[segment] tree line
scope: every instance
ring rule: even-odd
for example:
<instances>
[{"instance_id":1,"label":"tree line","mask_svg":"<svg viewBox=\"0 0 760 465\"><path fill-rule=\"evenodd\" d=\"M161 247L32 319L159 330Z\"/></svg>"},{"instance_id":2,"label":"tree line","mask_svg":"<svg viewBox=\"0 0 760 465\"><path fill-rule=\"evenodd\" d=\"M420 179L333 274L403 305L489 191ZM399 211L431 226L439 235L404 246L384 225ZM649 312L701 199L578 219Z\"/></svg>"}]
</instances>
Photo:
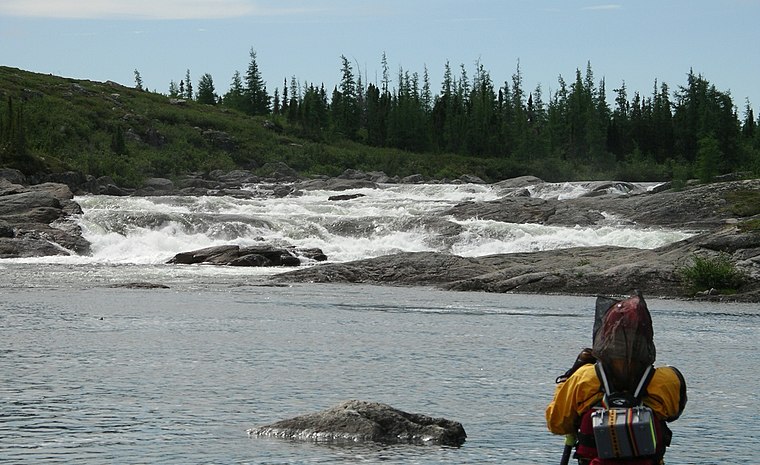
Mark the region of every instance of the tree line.
<instances>
[{"instance_id":1,"label":"tree line","mask_svg":"<svg viewBox=\"0 0 760 465\"><path fill-rule=\"evenodd\" d=\"M211 75L203 74L194 93L188 69L184 81L170 83L169 96L196 100L200 103L225 106L253 116L265 116L289 123L285 127L302 137L324 142L347 139L378 147L385 147L435 155L447 153L484 158L499 158L533 166L557 164L587 166L592 169L607 170L622 166L650 170L649 177L673 177L693 175L706 179L731 171L748 170L760 175L760 132L750 102L746 102L741 116L729 93L719 90L703 76L690 70L685 84L673 90L668 84L655 82L650 95L629 91L624 82L613 90L614 101L609 102L605 79L596 80L590 62L583 71L576 69L574 79L566 81L560 74L556 90L546 97L540 85L530 90L526 89L519 63L510 79L497 85L483 64L478 62L471 77L463 64L456 71L449 63L445 64L440 90L434 94L427 68L421 74L400 68L392 79L385 53L381 58L382 75L379 83L366 83L345 56L341 56L340 81L329 93L322 85L298 81L294 75L269 94L257 62L256 52L251 48L249 64L245 74L235 71L228 92L217 96Z\"/></svg>"}]
</instances>

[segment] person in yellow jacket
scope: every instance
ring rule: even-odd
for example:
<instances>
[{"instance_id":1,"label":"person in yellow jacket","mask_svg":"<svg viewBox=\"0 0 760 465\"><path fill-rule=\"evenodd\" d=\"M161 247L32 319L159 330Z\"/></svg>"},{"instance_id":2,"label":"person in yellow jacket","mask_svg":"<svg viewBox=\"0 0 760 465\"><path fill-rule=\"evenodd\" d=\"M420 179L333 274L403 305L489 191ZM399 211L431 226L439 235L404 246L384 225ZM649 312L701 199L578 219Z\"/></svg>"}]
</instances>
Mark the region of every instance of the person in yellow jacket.
<instances>
[{"instance_id":1,"label":"person in yellow jacket","mask_svg":"<svg viewBox=\"0 0 760 465\"><path fill-rule=\"evenodd\" d=\"M620 301L606 298L597 298L597 317L594 328L593 349L584 349L572 369L557 379L558 384L553 399L546 409L547 427L552 433L576 438L576 457L580 465L632 464L657 464L662 463L666 448L670 443L671 433L666 423L678 419L685 407L687 399L685 379L676 368L667 366L652 368L657 353L654 345L651 318L642 294L638 293L628 299ZM656 451L646 456L622 458L600 458L597 449L592 418L595 409L608 406L609 398L629 398L627 402L643 404L653 412L653 424L655 432Z\"/></svg>"}]
</instances>

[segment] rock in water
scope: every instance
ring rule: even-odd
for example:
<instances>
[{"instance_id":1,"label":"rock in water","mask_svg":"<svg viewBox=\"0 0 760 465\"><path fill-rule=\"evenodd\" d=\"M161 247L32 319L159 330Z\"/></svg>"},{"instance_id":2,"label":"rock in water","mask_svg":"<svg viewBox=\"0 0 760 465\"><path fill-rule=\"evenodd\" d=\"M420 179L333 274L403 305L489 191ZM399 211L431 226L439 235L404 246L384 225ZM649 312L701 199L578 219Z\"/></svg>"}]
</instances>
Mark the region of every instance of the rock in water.
<instances>
[{"instance_id":1,"label":"rock in water","mask_svg":"<svg viewBox=\"0 0 760 465\"><path fill-rule=\"evenodd\" d=\"M465 442L466 434L461 423L441 418L434 418L424 415L404 412L384 404L357 400L350 400L323 411L299 416L249 430L248 435L323 442L368 442L391 443L426 444L460 446Z\"/></svg>"}]
</instances>

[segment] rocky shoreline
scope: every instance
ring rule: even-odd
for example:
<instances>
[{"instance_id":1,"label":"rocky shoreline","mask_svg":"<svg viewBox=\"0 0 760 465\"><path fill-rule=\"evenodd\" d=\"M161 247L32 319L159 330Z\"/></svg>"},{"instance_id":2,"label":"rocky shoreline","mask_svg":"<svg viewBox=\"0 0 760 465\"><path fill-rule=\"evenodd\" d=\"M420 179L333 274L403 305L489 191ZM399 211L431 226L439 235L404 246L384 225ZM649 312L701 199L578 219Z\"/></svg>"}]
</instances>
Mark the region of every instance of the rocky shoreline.
<instances>
[{"instance_id":1,"label":"rocky shoreline","mask_svg":"<svg viewBox=\"0 0 760 465\"><path fill-rule=\"evenodd\" d=\"M275 282L336 282L439 287L448 290L588 295L625 292L635 287L644 290L649 295L670 298L693 298L694 291L685 287L678 272L696 256L726 257L746 278L742 286L729 296L716 295L712 289L702 289L699 298L760 302L760 218L756 205L760 200L760 179L730 180L670 191L666 186L646 192L626 183L598 182L587 196L565 200L530 198L522 188L543 183L540 179L525 176L496 183L494 187L503 189L504 195L495 201L462 203L441 214L461 220L474 217L504 222L567 226L604 226L611 215L636 227L657 227L691 231L695 234L688 239L653 250L615 247L590 247L467 258L441 253L403 253L346 263L318 264L273 276ZM115 185L111 180L86 178L71 172L30 180L14 170L0 170L0 258L89 253L89 245L70 216L82 212L73 200L74 193L117 195L226 195L235 197L300 195L301 191L315 189L339 191L361 187L380 188L381 183L420 183L426 181L418 176L392 180L383 174L348 171L337 178L301 179L284 164L274 164L269 177L262 178L244 170L188 176L175 182L165 179L149 179L141 189L126 190ZM289 250L249 250L229 248L221 251L192 251L176 256L175 263L208 263L244 266L296 266L298 261ZM477 177L465 176L452 182L483 183ZM244 184L256 183L260 191L241 189ZM353 196L334 196L333 201L351 201ZM214 259L200 257L199 252L214 252Z\"/></svg>"},{"instance_id":2,"label":"rocky shoreline","mask_svg":"<svg viewBox=\"0 0 760 465\"><path fill-rule=\"evenodd\" d=\"M644 249L617 247L580 247L558 250L494 255L481 257L461 257L437 253L403 253L352 262L306 268L277 275L273 279L282 282L338 282L432 286L446 290L590 295L622 293L635 288L645 290L648 295L666 298L699 298L717 300L760 302L760 215L745 216L730 202L732 197L750 193L752 200L760 197L760 179L702 185L680 191L667 191L625 196L606 195L565 200L544 200L527 197L506 197L490 202L471 202L458 205L443 214L462 219L475 217L507 222L568 226L591 226L605 224L605 212L627 220L636 227L662 227L694 231L693 237L660 248ZM688 289L679 272L696 257L726 257L746 278L742 286L730 295L722 295L715 289Z\"/></svg>"}]
</instances>

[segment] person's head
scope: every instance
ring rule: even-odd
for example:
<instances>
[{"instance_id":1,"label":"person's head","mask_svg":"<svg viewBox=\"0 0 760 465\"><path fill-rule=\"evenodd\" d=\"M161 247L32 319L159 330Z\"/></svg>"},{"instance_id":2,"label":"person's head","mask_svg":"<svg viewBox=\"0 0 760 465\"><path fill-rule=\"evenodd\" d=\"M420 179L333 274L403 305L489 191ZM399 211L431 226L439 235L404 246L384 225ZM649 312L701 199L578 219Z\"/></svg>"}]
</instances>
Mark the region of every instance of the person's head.
<instances>
[{"instance_id":1,"label":"person's head","mask_svg":"<svg viewBox=\"0 0 760 465\"><path fill-rule=\"evenodd\" d=\"M614 302L604 315L600 327L596 333L593 343L593 355L600 361L611 376L614 385L619 389L633 389L646 368L654 362L656 357L656 349L654 343L651 317L642 295L638 293L628 299Z\"/></svg>"}]
</instances>

